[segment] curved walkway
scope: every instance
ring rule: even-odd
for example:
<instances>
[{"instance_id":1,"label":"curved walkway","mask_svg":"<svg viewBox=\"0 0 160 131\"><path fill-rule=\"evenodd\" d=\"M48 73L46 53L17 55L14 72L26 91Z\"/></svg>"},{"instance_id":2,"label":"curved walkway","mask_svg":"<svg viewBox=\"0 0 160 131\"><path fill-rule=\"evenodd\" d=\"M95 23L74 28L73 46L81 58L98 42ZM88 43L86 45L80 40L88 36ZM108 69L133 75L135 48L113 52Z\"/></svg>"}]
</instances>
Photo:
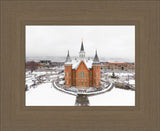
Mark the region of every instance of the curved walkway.
<instances>
[{"instance_id":1,"label":"curved walkway","mask_svg":"<svg viewBox=\"0 0 160 131\"><path fill-rule=\"evenodd\" d=\"M113 83L109 83L111 84L104 89L99 91L91 92L78 92L68 91L64 89L57 86L55 81L52 82L53 87L60 91L65 92L63 93L68 93L68 94L77 96L79 94L90 96L95 95L101 94L106 92L111 91L114 86L114 84Z\"/></svg>"}]
</instances>

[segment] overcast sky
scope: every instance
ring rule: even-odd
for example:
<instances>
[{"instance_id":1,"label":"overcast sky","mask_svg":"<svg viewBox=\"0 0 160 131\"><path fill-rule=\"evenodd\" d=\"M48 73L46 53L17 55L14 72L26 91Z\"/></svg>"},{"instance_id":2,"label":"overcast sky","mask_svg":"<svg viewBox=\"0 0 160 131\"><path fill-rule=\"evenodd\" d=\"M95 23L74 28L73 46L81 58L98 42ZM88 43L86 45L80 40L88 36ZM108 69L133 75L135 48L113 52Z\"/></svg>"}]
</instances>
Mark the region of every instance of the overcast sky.
<instances>
[{"instance_id":1,"label":"overcast sky","mask_svg":"<svg viewBox=\"0 0 160 131\"><path fill-rule=\"evenodd\" d=\"M27 57L34 56L66 56L67 54L67 50L71 51L70 52L70 56L78 56L79 54L81 43L81 38L83 38L84 47L85 53L86 51L86 56L90 56L93 57L95 53L96 48L97 50L99 58L100 57L121 58L132 59L134 62L135 56L135 27L134 25L132 26L26 26L26 55Z\"/></svg>"}]
</instances>

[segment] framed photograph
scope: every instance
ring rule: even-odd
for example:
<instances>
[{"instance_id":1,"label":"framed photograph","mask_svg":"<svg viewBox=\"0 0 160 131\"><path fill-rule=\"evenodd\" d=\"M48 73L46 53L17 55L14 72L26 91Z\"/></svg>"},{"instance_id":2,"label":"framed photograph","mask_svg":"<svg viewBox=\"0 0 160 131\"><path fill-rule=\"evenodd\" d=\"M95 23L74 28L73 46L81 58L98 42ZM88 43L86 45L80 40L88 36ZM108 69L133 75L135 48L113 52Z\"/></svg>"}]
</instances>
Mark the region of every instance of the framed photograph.
<instances>
[{"instance_id":1,"label":"framed photograph","mask_svg":"<svg viewBox=\"0 0 160 131\"><path fill-rule=\"evenodd\" d=\"M135 106L135 25L111 26L113 25L105 26L95 26L83 25L73 26L65 25L61 26L39 25L40 26L32 25L25 25L26 35L25 37L26 41L26 61L25 96L25 105L28 106Z\"/></svg>"},{"instance_id":2,"label":"framed photograph","mask_svg":"<svg viewBox=\"0 0 160 131\"><path fill-rule=\"evenodd\" d=\"M140 131L147 130L156 131L160 130L160 108L159 100L160 96L159 91L160 84L159 80L160 64L160 47L160 2L158 1L120 1L89 1L43 1L10 1L6 0L1 2L1 72L1 84L0 89L1 103L1 125L0 129L3 131L43 131L62 130L66 131L89 130L98 131L96 130L107 131L105 130Z\"/></svg>"}]
</instances>

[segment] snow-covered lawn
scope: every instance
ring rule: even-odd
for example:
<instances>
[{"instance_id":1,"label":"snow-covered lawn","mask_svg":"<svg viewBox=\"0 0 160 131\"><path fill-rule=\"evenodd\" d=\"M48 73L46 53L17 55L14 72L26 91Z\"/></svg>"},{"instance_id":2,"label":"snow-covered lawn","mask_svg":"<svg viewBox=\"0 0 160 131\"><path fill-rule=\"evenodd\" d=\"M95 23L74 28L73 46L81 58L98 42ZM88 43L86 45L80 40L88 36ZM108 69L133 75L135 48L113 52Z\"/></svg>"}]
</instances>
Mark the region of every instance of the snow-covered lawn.
<instances>
[{"instance_id":1,"label":"snow-covered lawn","mask_svg":"<svg viewBox=\"0 0 160 131\"><path fill-rule=\"evenodd\" d=\"M54 88L51 83L43 83L45 84L38 85L37 88L32 88L28 90L30 91L26 91L26 106L74 106L75 104L76 96L70 95L57 90L57 89ZM87 97L89 98L90 106L134 106L135 104L135 91L123 90L124 89L113 88L111 91L101 94L93 96Z\"/></svg>"},{"instance_id":2,"label":"snow-covered lawn","mask_svg":"<svg viewBox=\"0 0 160 131\"><path fill-rule=\"evenodd\" d=\"M57 90L53 87L51 83L43 83L45 84L38 85L37 88L32 88L28 91L26 91L25 99L26 105L27 106L74 106L75 102L76 96L66 94Z\"/></svg>"},{"instance_id":3,"label":"snow-covered lawn","mask_svg":"<svg viewBox=\"0 0 160 131\"><path fill-rule=\"evenodd\" d=\"M111 91L98 95L93 96L89 97L90 105L93 106L135 106L135 91L126 90L117 88L113 88Z\"/></svg>"}]
</instances>

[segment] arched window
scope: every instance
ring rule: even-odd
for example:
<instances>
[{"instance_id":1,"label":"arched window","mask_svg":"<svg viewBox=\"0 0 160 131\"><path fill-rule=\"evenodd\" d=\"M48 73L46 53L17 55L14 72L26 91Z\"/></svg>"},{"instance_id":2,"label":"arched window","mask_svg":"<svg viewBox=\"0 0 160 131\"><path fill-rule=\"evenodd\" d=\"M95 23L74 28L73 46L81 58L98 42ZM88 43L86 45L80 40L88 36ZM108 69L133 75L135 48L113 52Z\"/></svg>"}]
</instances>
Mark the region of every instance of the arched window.
<instances>
[{"instance_id":1,"label":"arched window","mask_svg":"<svg viewBox=\"0 0 160 131\"><path fill-rule=\"evenodd\" d=\"M81 74L81 78L85 77L84 76L84 72L82 70Z\"/></svg>"},{"instance_id":2,"label":"arched window","mask_svg":"<svg viewBox=\"0 0 160 131\"><path fill-rule=\"evenodd\" d=\"M81 84L82 86L83 84L83 79Z\"/></svg>"},{"instance_id":3,"label":"arched window","mask_svg":"<svg viewBox=\"0 0 160 131\"><path fill-rule=\"evenodd\" d=\"M90 71L90 75L91 77L91 73Z\"/></svg>"},{"instance_id":4,"label":"arched window","mask_svg":"<svg viewBox=\"0 0 160 131\"><path fill-rule=\"evenodd\" d=\"M73 72L73 76L75 76L75 72Z\"/></svg>"},{"instance_id":5,"label":"arched window","mask_svg":"<svg viewBox=\"0 0 160 131\"><path fill-rule=\"evenodd\" d=\"M90 81L90 86L91 84L91 79Z\"/></svg>"}]
</instances>

